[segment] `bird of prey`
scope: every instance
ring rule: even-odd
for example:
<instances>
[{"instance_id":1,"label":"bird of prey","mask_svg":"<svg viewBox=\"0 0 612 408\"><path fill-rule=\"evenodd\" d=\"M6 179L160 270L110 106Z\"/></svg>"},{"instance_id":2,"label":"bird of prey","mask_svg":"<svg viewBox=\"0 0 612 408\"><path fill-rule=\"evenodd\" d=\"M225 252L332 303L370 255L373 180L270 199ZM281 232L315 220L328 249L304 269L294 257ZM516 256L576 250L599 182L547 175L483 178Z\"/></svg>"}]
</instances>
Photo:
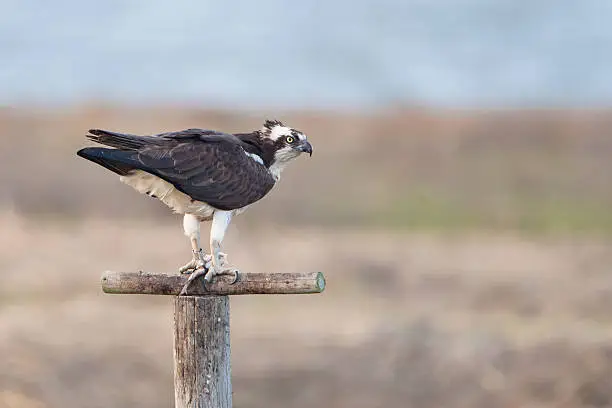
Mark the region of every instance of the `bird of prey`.
<instances>
[{"instance_id":1,"label":"bird of prey","mask_svg":"<svg viewBox=\"0 0 612 408\"><path fill-rule=\"evenodd\" d=\"M253 132L230 134L214 130L190 129L153 135L133 135L98 129L89 129L88 139L109 147L87 147L78 151L77 155L98 164L119 175L120 180L140 192L160 200L178 214L184 214L183 221L184 234L190 239L193 254L191 261L179 269L179 273L191 273L180 294L185 294L190 283L196 278L203 275L208 284L216 275L229 274L234 275L234 283L238 278L238 272L223 269L225 255L221 251L221 244L232 217L241 213L252 204L263 198L277 183L285 166L302 153L312 154L312 147L303 132L286 126L278 120L266 120L262 128ZM210 235L210 255L205 254L200 243L200 222L212 220Z\"/></svg>"}]
</instances>

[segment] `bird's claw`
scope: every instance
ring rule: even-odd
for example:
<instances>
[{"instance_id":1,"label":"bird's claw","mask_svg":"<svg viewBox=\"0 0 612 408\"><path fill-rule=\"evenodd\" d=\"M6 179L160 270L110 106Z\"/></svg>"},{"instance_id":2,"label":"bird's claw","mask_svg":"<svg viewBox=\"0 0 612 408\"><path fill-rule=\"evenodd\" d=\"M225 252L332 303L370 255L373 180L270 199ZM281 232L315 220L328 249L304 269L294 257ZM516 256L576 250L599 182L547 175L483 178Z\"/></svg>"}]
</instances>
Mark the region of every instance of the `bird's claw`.
<instances>
[{"instance_id":1,"label":"bird's claw","mask_svg":"<svg viewBox=\"0 0 612 408\"><path fill-rule=\"evenodd\" d=\"M202 250L198 251L193 251L193 257L191 261L179 268L179 274L188 273L192 273L199 269L203 268L207 268L207 264L211 259L209 255L205 255ZM207 256L209 257L207 260Z\"/></svg>"},{"instance_id":2,"label":"bird's claw","mask_svg":"<svg viewBox=\"0 0 612 408\"><path fill-rule=\"evenodd\" d=\"M232 280L229 284L235 284L239 279L239 271L236 269L222 269L221 271L217 272L213 269L215 268L210 268L206 274L204 278L207 283L210 283L215 276L232 276Z\"/></svg>"},{"instance_id":3,"label":"bird's claw","mask_svg":"<svg viewBox=\"0 0 612 408\"><path fill-rule=\"evenodd\" d=\"M207 275L210 270L205 268L200 268L191 273L181 290L181 291L178 296L181 296L186 295L187 290L191 283L197 278L203 275Z\"/></svg>"},{"instance_id":4,"label":"bird's claw","mask_svg":"<svg viewBox=\"0 0 612 408\"><path fill-rule=\"evenodd\" d=\"M208 254L205 254L202 260L194 260L180 269L181 273L191 273L178 296L187 295L187 290L193 281L203 275L204 275L205 286L211 283L215 276L224 275L231 275L233 278L230 284L236 283L239 279L239 271L236 269L225 269L221 268L218 272L212 263L212 256ZM219 253L221 267L227 263L227 254L223 253ZM193 263L197 264L188 269L184 268L191 265Z\"/></svg>"},{"instance_id":5,"label":"bird's claw","mask_svg":"<svg viewBox=\"0 0 612 408\"><path fill-rule=\"evenodd\" d=\"M179 273L182 274L192 273L199 269L204 268L206 268L206 263L200 260L193 260L179 268Z\"/></svg>"},{"instance_id":6,"label":"bird's claw","mask_svg":"<svg viewBox=\"0 0 612 408\"><path fill-rule=\"evenodd\" d=\"M195 271L191 274L185 283L179 294L179 296L187 295L187 290L193 281L198 278L204 275L204 284L205 288L208 284L210 284L215 276L228 275L234 277L229 284L235 284L239 279L239 271L236 269L229 269L223 270L219 272L215 272L214 268L205 269L203 268Z\"/></svg>"},{"instance_id":7,"label":"bird's claw","mask_svg":"<svg viewBox=\"0 0 612 408\"><path fill-rule=\"evenodd\" d=\"M234 269L226 269L217 274L220 275L232 276L232 280L231 280L230 284L234 284L239 281L239 277L240 278L238 269Z\"/></svg>"},{"instance_id":8,"label":"bird's claw","mask_svg":"<svg viewBox=\"0 0 612 408\"><path fill-rule=\"evenodd\" d=\"M212 256L209 254L205 254L199 259L195 258L183 266L179 268L179 273L183 274L192 273L201 268L208 270L212 267ZM228 257L226 253L220 252L219 255L220 265L223 266L227 264Z\"/></svg>"}]
</instances>

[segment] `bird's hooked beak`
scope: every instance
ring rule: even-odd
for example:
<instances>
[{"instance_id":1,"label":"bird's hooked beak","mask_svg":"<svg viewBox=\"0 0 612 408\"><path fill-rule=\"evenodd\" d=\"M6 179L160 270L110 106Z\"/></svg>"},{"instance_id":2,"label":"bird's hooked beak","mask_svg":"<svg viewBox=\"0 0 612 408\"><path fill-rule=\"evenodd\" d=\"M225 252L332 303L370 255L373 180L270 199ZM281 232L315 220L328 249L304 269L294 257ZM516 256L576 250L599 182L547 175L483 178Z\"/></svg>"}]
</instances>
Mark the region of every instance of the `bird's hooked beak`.
<instances>
[{"instance_id":1,"label":"bird's hooked beak","mask_svg":"<svg viewBox=\"0 0 612 408\"><path fill-rule=\"evenodd\" d=\"M312 146L308 141L304 141L298 146L298 150L304 153L309 153L310 156L312 156L312 150L313 152Z\"/></svg>"}]
</instances>

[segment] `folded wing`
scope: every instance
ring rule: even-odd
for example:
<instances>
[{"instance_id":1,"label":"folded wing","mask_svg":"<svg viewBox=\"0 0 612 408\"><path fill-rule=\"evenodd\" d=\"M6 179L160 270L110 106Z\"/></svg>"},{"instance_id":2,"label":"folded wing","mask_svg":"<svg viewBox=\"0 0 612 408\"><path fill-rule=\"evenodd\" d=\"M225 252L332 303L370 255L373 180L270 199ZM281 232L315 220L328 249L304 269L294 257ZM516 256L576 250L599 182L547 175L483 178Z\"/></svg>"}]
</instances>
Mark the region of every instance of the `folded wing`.
<instances>
[{"instance_id":1,"label":"folded wing","mask_svg":"<svg viewBox=\"0 0 612 408\"><path fill-rule=\"evenodd\" d=\"M253 203L264 197L274 185L275 181L267 168L246 155L239 139L232 135L214 131L195 129L189 129L184 131L148 136L129 135L99 130L90 131L94 136L87 136L97 142L115 148L86 148L79 151L79 156L84 157L120 174L128 174L133 170L141 170L162 178L195 200L205 202L214 207L223 210L229 210L241 208Z\"/></svg>"}]
</instances>

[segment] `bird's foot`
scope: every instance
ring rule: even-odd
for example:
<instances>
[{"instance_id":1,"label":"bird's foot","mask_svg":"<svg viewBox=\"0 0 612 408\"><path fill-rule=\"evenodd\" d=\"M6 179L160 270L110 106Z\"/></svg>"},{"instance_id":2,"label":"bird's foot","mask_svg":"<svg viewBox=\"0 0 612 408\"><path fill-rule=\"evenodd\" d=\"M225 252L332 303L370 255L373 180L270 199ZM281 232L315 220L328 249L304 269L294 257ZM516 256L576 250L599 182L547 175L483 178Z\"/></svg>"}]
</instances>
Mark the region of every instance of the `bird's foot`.
<instances>
[{"instance_id":1,"label":"bird's foot","mask_svg":"<svg viewBox=\"0 0 612 408\"><path fill-rule=\"evenodd\" d=\"M182 296L187 295L187 290L193 281L197 278L203 275L206 275L210 269L201 268L192 272L185 283L181 290L178 296Z\"/></svg>"},{"instance_id":2,"label":"bird's foot","mask_svg":"<svg viewBox=\"0 0 612 408\"><path fill-rule=\"evenodd\" d=\"M219 252L218 254L219 258L219 265L222 269L225 265L228 265L228 256L227 254L223 252ZM208 255L210 256L210 262L212 262L212 256Z\"/></svg>"},{"instance_id":3,"label":"bird's foot","mask_svg":"<svg viewBox=\"0 0 612 408\"><path fill-rule=\"evenodd\" d=\"M192 273L198 270L203 268L207 270L209 269L212 263L212 256L209 254L204 254L202 248L198 251L194 251L192 260L186 264L179 268L179 273L183 274ZM225 264L227 259L227 255L225 253L221 253L220 256L221 264Z\"/></svg>"},{"instance_id":4,"label":"bird's foot","mask_svg":"<svg viewBox=\"0 0 612 408\"><path fill-rule=\"evenodd\" d=\"M232 280L230 284L236 283L239 279L239 271L234 268L229 268L221 269L220 271L216 271L215 268L210 268L206 274L204 278L207 283L210 283L215 276L232 276Z\"/></svg>"},{"instance_id":5,"label":"bird's foot","mask_svg":"<svg viewBox=\"0 0 612 408\"><path fill-rule=\"evenodd\" d=\"M212 256L208 254L204 255L201 265L191 269L185 269L186 272L183 272L183 268L181 268L181 273L191 273L180 292L179 296L185 295L188 288L194 280L204 275L205 284L210 283L215 276L228 275L233 276L233 280L229 283L233 284L238 281L239 277L238 270L223 268L223 266L227 265L227 254L223 253L219 253L220 267L218 272L212 263ZM186 265L190 265L191 263Z\"/></svg>"},{"instance_id":6,"label":"bird's foot","mask_svg":"<svg viewBox=\"0 0 612 408\"><path fill-rule=\"evenodd\" d=\"M200 269L205 268L206 263L204 260L200 259L195 259L195 258L191 260L191 261L179 268L179 273L184 274L188 273L192 273L197 270Z\"/></svg>"},{"instance_id":7,"label":"bird's foot","mask_svg":"<svg viewBox=\"0 0 612 408\"><path fill-rule=\"evenodd\" d=\"M212 256L210 256L211 262L207 264L208 271L205 276L206 282L211 282L214 276L219 276L228 275L233 277L233 279L230 283L232 284L238 281L238 270L234 268L229 268L229 264L227 260L228 257L226 253L220 252L218 253L219 259L219 266L216 268L212 267Z\"/></svg>"},{"instance_id":8,"label":"bird's foot","mask_svg":"<svg viewBox=\"0 0 612 408\"><path fill-rule=\"evenodd\" d=\"M209 254L202 254L201 257L196 255L194 257L190 262L179 268L179 273L184 274L190 274L194 272L199 269L203 268L207 270L211 268L212 262L212 256ZM222 252L219 253L220 263L221 266L228 264L227 259L227 254Z\"/></svg>"},{"instance_id":9,"label":"bird's foot","mask_svg":"<svg viewBox=\"0 0 612 408\"><path fill-rule=\"evenodd\" d=\"M202 268L195 271L190 275L184 285L179 294L179 296L187 295L187 290L193 281L199 277L204 276L205 285L210 283L215 276L220 276L227 275L232 276L232 280L230 284L236 283L239 279L239 271L236 269L224 269L216 273L214 266L206 269Z\"/></svg>"}]
</instances>

